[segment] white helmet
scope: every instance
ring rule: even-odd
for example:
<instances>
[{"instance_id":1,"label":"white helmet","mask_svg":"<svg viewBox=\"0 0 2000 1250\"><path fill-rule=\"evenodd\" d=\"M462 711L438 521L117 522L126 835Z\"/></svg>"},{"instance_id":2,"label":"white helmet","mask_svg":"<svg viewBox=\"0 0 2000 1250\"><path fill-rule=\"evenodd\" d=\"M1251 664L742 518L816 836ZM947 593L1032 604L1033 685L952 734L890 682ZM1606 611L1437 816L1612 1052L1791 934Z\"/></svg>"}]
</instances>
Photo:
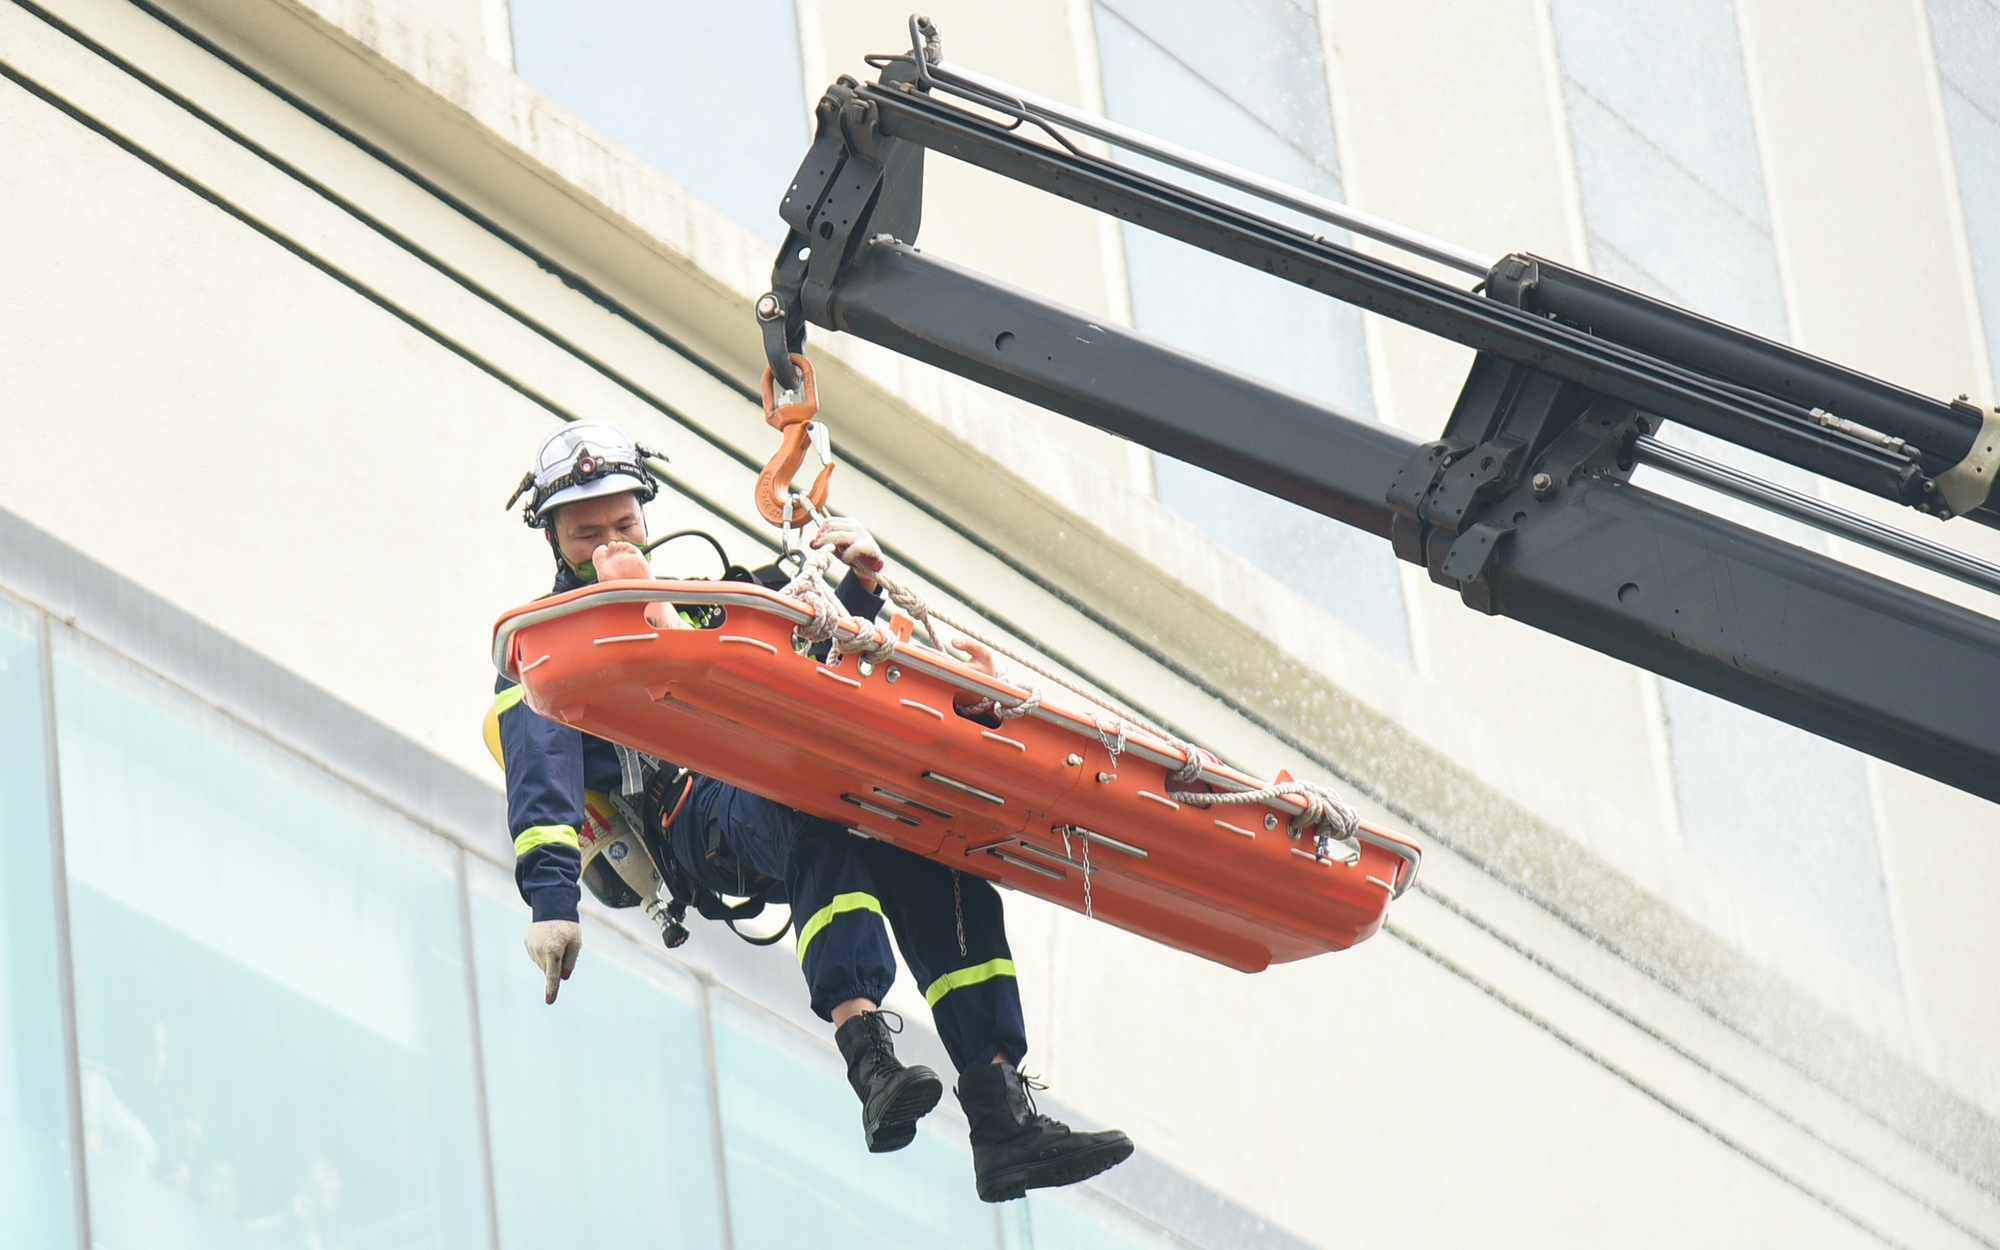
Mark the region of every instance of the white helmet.
<instances>
[{"instance_id":1,"label":"white helmet","mask_svg":"<svg viewBox=\"0 0 2000 1250\"><path fill-rule=\"evenodd\" d=\"M530 496L522 517L529 526L549 528L554 511L565 504L626 492L636 493L643 504L656 496L658 487L646 458L666 458L630 440L618 429L602 421L582 420L569 423L545 440L536 457L535 468L526 474L506 505L510 508L524 493Z\"/></svg>"}]
</instances>

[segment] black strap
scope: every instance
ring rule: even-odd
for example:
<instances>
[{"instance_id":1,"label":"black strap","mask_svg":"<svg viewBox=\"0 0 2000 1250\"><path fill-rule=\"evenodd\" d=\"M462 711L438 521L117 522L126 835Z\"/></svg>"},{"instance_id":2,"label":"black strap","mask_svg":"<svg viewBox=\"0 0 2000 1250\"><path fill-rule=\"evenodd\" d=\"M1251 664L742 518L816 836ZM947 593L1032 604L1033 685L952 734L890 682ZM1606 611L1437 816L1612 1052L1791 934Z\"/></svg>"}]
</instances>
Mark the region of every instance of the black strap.
<instances>
[{"instance_id":1,"label":"black strap","mask_svg":"<svg viewBox=\"0 0 2000 1250\"><path fill-rule=\"evenodd\" d=\"M561 490L588 483L613 474L620 474L635 478L644 485L634 490L642 503L652 500L658 492L658 474L646 461L658 454L643 446L635 444L636 460L614 459L584 452L577 456L571 469L546 484L538 484L535 471L527 473L503 507L509 508L525 494L531 496L522 516L531 525L543 524L546 520L538 515L545 501Z\"/></svg>"},{"instance_id":2,"label":"black strap","mask_svg":"<svg viewBox=\"0 0 2000 1250\"><path fill-rule=\"evenodd\" d=\"M740 938L755 946L771 946L783 937L790 924L763 938L741 932L735 924L762 915L769 895L780 885L776 879L758 873L745 880L747 898L733 905L689 875L672 852L670 825L694 779L690 771L664 764L650 775L644 794L645 831L642 835L670 894L669 917L678 924L691 906L706 919L722 921Z\"/></svg>"}]
</instances>

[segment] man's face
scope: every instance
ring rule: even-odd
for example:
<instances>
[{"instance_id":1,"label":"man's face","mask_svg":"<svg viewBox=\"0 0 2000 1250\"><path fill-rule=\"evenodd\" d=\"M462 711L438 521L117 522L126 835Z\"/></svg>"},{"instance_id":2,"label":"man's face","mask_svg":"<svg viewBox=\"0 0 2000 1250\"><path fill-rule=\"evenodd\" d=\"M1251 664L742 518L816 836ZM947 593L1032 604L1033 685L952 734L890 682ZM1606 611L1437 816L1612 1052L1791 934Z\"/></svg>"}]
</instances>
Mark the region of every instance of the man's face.
<instances>
[{"instance_id":1,"label":"man's face","mask_svg":"<svg viewBox=\"0 0 2000 1250\"><path fill-rule=\"evenodd\" d=\"M563 505L556 512L553 519L558 546L563 558L573 565L589 564L598 546L616 541L641 544L646 536L643 514L635 493L621 493Z\"/></svg>"}]
</instances>

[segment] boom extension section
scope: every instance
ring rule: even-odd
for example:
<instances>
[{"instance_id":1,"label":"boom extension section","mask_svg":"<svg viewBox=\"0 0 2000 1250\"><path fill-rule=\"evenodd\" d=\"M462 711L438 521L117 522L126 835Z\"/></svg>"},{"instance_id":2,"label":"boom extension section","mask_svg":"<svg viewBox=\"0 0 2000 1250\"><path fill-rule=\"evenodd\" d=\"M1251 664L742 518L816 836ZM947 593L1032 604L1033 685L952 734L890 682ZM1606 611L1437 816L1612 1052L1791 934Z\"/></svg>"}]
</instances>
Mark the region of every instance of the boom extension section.
<instances>
[{"instance_id":1,"label":"boom extension section","mask_svg":"<svg viewBox=\"0 0 2000 1250\"><path fill-rule=\"evenodd\" d=\"M1477 610L1515 619L2000 802L2000 622L1629 484L1636 463L1653 464L1994 591L2000 568L1691 455L1651 437L1662 421L1674 421L1927 513L2000 525L1990 483L2000 465L2000 419L1964 401L1938 402L1539 258L1515 254L1494 262L942 63L931 28L912 19L914 53L878 58L879 83L837 82L818 105L818 133L780 210L790 230L758 312L777 382L792 386L807 322L859 336L1382 536ZM1253 380L916 251L925 148L943 153L1474 348L1478 354L1441 438L1429 443ZM1465 272L1484 272L1473 292L1078 148L1070 131L1115 143Z\"/></svg>"}]
</instances>

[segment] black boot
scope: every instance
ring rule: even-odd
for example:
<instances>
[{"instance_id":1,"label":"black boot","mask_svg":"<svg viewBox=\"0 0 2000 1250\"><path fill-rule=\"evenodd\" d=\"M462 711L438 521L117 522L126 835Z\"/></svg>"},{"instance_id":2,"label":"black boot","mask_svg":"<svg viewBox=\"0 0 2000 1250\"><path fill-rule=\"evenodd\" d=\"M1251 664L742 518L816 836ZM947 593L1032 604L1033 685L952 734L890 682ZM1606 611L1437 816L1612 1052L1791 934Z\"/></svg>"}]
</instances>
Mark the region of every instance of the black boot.
<instances>
[{"instance_id":1,"label":"black boot","mask_svg":"<svg viewBox=\"0 0 2000 1250\"><path fill-rule=\"evenodd\" d=\"M1121 1131L1079 1132L1035 1110L1029 1088L1011 1062L980 1065L959 1075L956 1093L968 1118L979 1198L994 1203L1021 1198L1029 1188L1066 1186L1085 1180L1124 1161L1133 1151L1132 1141Z\"/></svg>"},{"instance_id":2,"label":"black boot","mask_svg":"<svg viewBox=\"0 0 2000 1250\"><path fill-rule=\"evenodd\" d=\"M891 1032L900 1032L900 1016L893 1031L884 1013L876 1010L852 1018L836 1030L835 1041L848 1066L848 1080L863 1104L862 1122L868 1149L875 1154L898 1150L910 1144L916 1133L916 1121L933 1109L942 1096L943 1083L931 1068L921 1065L905 1067L895 1057Z\"/></svg>"}]
</instances>

